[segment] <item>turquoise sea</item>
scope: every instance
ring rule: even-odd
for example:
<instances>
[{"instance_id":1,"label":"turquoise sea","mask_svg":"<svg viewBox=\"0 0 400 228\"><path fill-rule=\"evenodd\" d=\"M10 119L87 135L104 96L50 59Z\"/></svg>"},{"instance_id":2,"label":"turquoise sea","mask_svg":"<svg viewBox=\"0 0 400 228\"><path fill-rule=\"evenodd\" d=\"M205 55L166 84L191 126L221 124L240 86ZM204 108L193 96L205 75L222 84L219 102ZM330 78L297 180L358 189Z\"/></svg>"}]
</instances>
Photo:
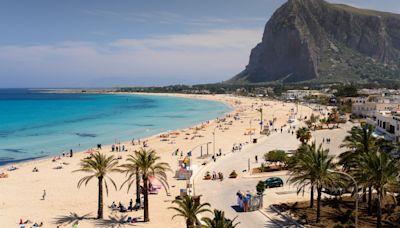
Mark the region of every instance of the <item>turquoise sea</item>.
<instances>
[{"instance_id":1,"label":"turquoise sea","mask_svg":"<svg viewBox=\"0 0 400 228\"><path fill-rule=\"evenodd\" d=\"M116 140L124 141L141 138L170 130L191 126L222 115L231 109L225 104L212 101L163 96L131 95L77 94L66 94L44 93L40 91L25 89L0 89L0 165L58 154L72 150L77 151L96 146L97 143L105 144L111 144Z\"/></svg>"}]
</instances>

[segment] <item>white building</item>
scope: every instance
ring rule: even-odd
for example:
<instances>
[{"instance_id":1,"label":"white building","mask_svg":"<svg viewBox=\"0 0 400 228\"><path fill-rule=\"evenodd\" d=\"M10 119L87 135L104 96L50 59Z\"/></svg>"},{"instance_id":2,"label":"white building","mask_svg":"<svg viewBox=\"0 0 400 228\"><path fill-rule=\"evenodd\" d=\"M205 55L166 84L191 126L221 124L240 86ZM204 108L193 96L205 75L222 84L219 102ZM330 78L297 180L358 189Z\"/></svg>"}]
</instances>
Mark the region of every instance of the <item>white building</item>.
<instances>
[{"instance_id":1,"label":"white building","mask_svg":"<svg viewBox=\"0 0 400 228\"><path fill-rule=\"evenodd\" d=\"M377 112L374 118L371 118L367 120L368 124L371 124L375 126L375 135L383 138L390 141L400 142L400 112L398 111L380 111L382 112Z\"/></svg>"},{"instance_id":2,"label":"white building","mask_svg":"<svg viewBox=\"0 0 400 228\"><path fill-rule=\"evenodd\" d=\"M369 96L371 97L359 97L354 99L352 105L352 114L356 116L365 117L375 117L378 112L385 111L389 111L396 110L400 107L400 103L398 99L383 97Z\"/></svg>"}]
</instances>

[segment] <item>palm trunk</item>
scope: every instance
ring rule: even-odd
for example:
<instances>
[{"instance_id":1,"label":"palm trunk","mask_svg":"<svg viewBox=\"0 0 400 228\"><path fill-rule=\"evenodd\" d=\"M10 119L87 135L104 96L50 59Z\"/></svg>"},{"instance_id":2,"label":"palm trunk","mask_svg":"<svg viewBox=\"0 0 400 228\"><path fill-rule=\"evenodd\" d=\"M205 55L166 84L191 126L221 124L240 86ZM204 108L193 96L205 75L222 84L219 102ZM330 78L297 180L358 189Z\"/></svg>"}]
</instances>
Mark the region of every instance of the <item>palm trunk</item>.
<instances>
[{"instance_id":1,"label":"palm trunk","mask_svg":"<svg viewBox=\"0 0 400 228\"><path fill-rule=\"evenodd\" d=\"M320 221L320 212L321 196L322 189L321 187L317 187L317 214L316 223L319 223Z\"/></svg>"},{"instance_id":2,"label":"palm trunk","mask_svg":"<svg viewBox=\"0 0 400 228\"><path fill-rule=\"evenodd\" d=\"M186 222L186 227L189 228L193 228L194 226L194 222L189 219L187 219Z\"/></svg>"},{"instance_id":3,"label":"palm trunk","mask_svg":"<svg viewBox=\"0 0 400 228\"><path fill-rule=\"evenodd\" d=\"M103 217L103 183L102 185L103 181L103 177L101 176L99 177L98 178L98 214L97 219L102 219Z\"/></svg>"},{"instance_id":4,"label":"palm trunk","mask_svg":"<svg viewBox=\"0 0 400 228\"><path fill-rule=\"evenodd\" d=\"M363 187L363 193L362 202L366 203L365 202L367 201L366 194L366 189L367 188Z\"/></svg>"},{"instance_id":5,"label":"palm trunk","mask_svg":"<svg viewBox=\"0 0 400 228\"><path fill-rule=\"evenodd\" d=\"M140 205L141 205L140 198L140 176L138 167L136 167L136 203Z\"/></svg>"},{"instance_id":6,"label":"palm trunk","mask_svg":"<svg viewBox=\"0 0 400 228\"><path fill-rule=\"evenodd\" d=\"M146 175L143 175L143 187L144 203L144 222L149 222L149 215L148 198L148 179Z\"/></svg>"},{"instance_id":7,"label":"palm trunk","mask_svg":"<svg viewBox=\"0 0 400 228\"><path fill-rule=\"evenodd\" d=\"M381 206L381 202L380 191L378 191L377 194L378 194L377 201L378 201L377 208L377 226L375 227L380 228L381 228L381 222L382 218L381 213L382 215Z\"/></svg>"},{"instance_id":8,"label":"palm trunk","mask_svg":"<svg viewBox=\"0 0 400 228\"><path fill-rule=\"evenodd\" d=\"M314 187L312 184L311 188L310 197L310 208L313 208L314 192Z\"/></svg>"},{"instance_id":9,"label":"palm trunk","mask_svg":"<svg viewBox=\"0 0 400 228\"><path fill-rule=\"evenodd\" d=\"M372 186L369 186L368 189L368 215L371 216L372 214Z\"/></svg>"}]
</instances>

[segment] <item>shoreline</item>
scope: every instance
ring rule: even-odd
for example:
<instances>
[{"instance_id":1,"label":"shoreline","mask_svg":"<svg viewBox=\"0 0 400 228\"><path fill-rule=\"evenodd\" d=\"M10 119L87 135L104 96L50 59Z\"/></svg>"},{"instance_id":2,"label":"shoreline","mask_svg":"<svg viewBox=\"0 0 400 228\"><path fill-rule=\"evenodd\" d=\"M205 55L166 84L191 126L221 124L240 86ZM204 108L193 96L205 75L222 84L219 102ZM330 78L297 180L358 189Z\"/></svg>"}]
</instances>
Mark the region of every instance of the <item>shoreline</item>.
<instances>
[{"instance_id":1,"label":"shoreline","mask_svg":"<svg viewBox=\"0 0 400 228\"><path fill-rule=\"evenodd\" d=\"M205 100L222 103L228 106L231 110L222 114L224 116L233 112L235 112L235 107L228 102L220 101L214 99L201 97L194 97L197 96L202 96L202 95L192 94L165 93L151 93L129 92L111 92L85 93L79 92L75 90L75 93L90 94L97 94L120 95L137 95L156 96L160 96L164 97L167 96L172 97L176 97L195 100L198 99ZM0 164L0 170L5 169L9 166L16 165L20 165L24 166L34 163L40 164L41 162L63 155L62 154L48 155L42 156L34 158L25 158L14 161L8 162L4 164ZM158 133L149 135L142 138L137 139L144 140L148 140L156 138L160 135L165 134L171 131L179 131L192 128L198 125L208 121L213 121L217 119L221 116L217 116L216 118L206 120L201 122L194 125L187 126L180 128L175 128L167 131L163 131ZM60 93L64 93L68 94L73 90L61 89L45 89L49 93L53 93L50 91L57 91ZM95 148L93 147L89 148L85 148L82 150L72 152L75 155L84 153L89 150ZM130 144L132 141L121 141L120 144ZM114 144L104 144L103 147L110 147ZM205 96L213 96L211 95L204 95ZM66 152L67 155L70 152Z\"/></svg>"},{"instance_id":2,"label":"shoreline","mask_svg":"<svg viewBox=\"0 0 400 228\"><path fill-rule=\"evenodd\" d=\"M179 161L185 157L188 151L192 151L191 163L190 167L195 173L203 167L203 163L209 163L213 154L221 153L223 157L218 157L217 160L229 155L235 145L242 144L244 149L251 148L253 144L252 139L261 137L259 130L260 113L257 109L263 106L264 112L263 120L266 124L274 115L277 119L275 127L286 125L290 115L296 104L291 103L284 103L268 99L255 98L224 95L196 95L179 94L177 95L198 99L210 99L227 104L234 108L219 120L215 119L175 131L178 135L171 134L165 139L156 134L146 138L148 149L155 150L161 161L169 164L174 172L168 172L169 194L165 194L163 188L158 194L150 195L149 202L151 223L140 223L140 227L161 227L167 225L172 228L178 228L186 226L184 219L178 219L170 220L174 212L167 209L171 203L186 187L187 182L175 178L175 171L180 169ZM9 178L0 178L0 225L7 227L15 227L20 219L28 219L35 222L44 222L45 227L56 227L55 223L61 227L70 227L64 218L73 219L77 216L89 218L79 220L79 227L100 227L95 223L100 221L90 219L96 214L97 206L97 182L93 181L77 189L77 181L87 174L72 171L79 169L80 161L89 155L83 150L75 153L73 157L64 157L54 162L48 158L26 162L18 164L18 170L5 172L9 174ZM118 189L110 189L109 195L104 195L104 222L118 220L125 215L142 219L143 211L133 211L126 214L115 213L106 206L114 202L121 202L125 204L135 197L133 188L128 193L126 188L120 189L120 185L126 180L125 174L113 173L109 175L117 183ZM118 165L126 163L126 158L143 145L120 142L125 144L126 152L111 152L110 145L103 146L100 152L118 158ZM302 115L308 115L313 111L304 106L301 111ZM44 189L47 193L46 200L41 200ZM207 166L206 171L213 171L211 160L211 166ZM32 172L34 166L38 168L40 172ZM231 170L226 170L223 176L228 176ZM242 153L244 157L247 161L247 153ZM211 147L206 146L212 141ZM178 149L181 155L175 153ZM209 153L208 157L199 155L205 155ZM249 136L249 131L254 131ZM153 95L164 95L159 93ZM171 96L176 94L167 94Z\"/></svg>"}]
</instances>

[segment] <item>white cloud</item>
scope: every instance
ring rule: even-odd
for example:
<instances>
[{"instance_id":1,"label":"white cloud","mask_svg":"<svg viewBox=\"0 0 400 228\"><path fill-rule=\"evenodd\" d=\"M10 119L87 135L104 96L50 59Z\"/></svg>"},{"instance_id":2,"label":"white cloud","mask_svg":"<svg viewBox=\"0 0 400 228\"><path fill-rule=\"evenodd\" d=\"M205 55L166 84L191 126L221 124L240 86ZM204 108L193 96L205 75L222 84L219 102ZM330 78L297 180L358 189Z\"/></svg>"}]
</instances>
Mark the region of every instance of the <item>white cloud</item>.
<instances>
[{"instance_id":1,"label":"white cloud","mask_svg":"<svg viewBox=\"0 0 400 228\"><path fill-rule=\"evenodd\" d=\"M136 12L121 12L109 10L97 9L90 9L88 10L83 10L83 13L91 16L105 18L110 18L115 19L120 21L137 22L150 22L162 24L167 24L197 26L202 27L235 25L239 25L243 23L260 23L264 24L267 18L261 17L235 17L225 18L210 16L190 17L179 14L173 12L165 11L158 11Z\"/></svg>"},{"instance_id":2,"label":"white cloud","mask_svg":"<svg viewBox=\"0 0 400 228\"><path fill-rule=\"evenodd\" d=\"M165 48L169 49L192 48L226 49L224 48L241 49L254 45L257 41L261 40L260 31L259 29L235 29L233 30L211 30L204 33L190 34L184 34L170 35L146 39L124 39L118 40L112 44L117 47L132 48L138 48L140 49L144 47L149 48Z\"/></svg>"},{"instance_id":3,"label":"white cloud","mask_svg":"<svg viewBox=\"0 0 400 228\"><path fill-rule=\"evenodd\" d=\"M161 36L144 39L121 39L102 45L85 42L80 43L68 42L52 45L14 46L0 46L0 72L4 72L0 77L0 81L7 82L13 74L13 79L26 80L31 81L33 76L37 82L51 81L60 84L55 86L62 86L66 80L72 85L78 81L90 83L100 78L110 77L132 79L132 84L139 83L134 79L146 77L149 81L154 80L173 78L177 81L188 82L216 82L229 78L243 69L247 63L250 51L262 38L262 29L233 29L231 30L212 30L198 33ZM118 85L111 80L107 86Z\"/></svg>"}]
</instances>

